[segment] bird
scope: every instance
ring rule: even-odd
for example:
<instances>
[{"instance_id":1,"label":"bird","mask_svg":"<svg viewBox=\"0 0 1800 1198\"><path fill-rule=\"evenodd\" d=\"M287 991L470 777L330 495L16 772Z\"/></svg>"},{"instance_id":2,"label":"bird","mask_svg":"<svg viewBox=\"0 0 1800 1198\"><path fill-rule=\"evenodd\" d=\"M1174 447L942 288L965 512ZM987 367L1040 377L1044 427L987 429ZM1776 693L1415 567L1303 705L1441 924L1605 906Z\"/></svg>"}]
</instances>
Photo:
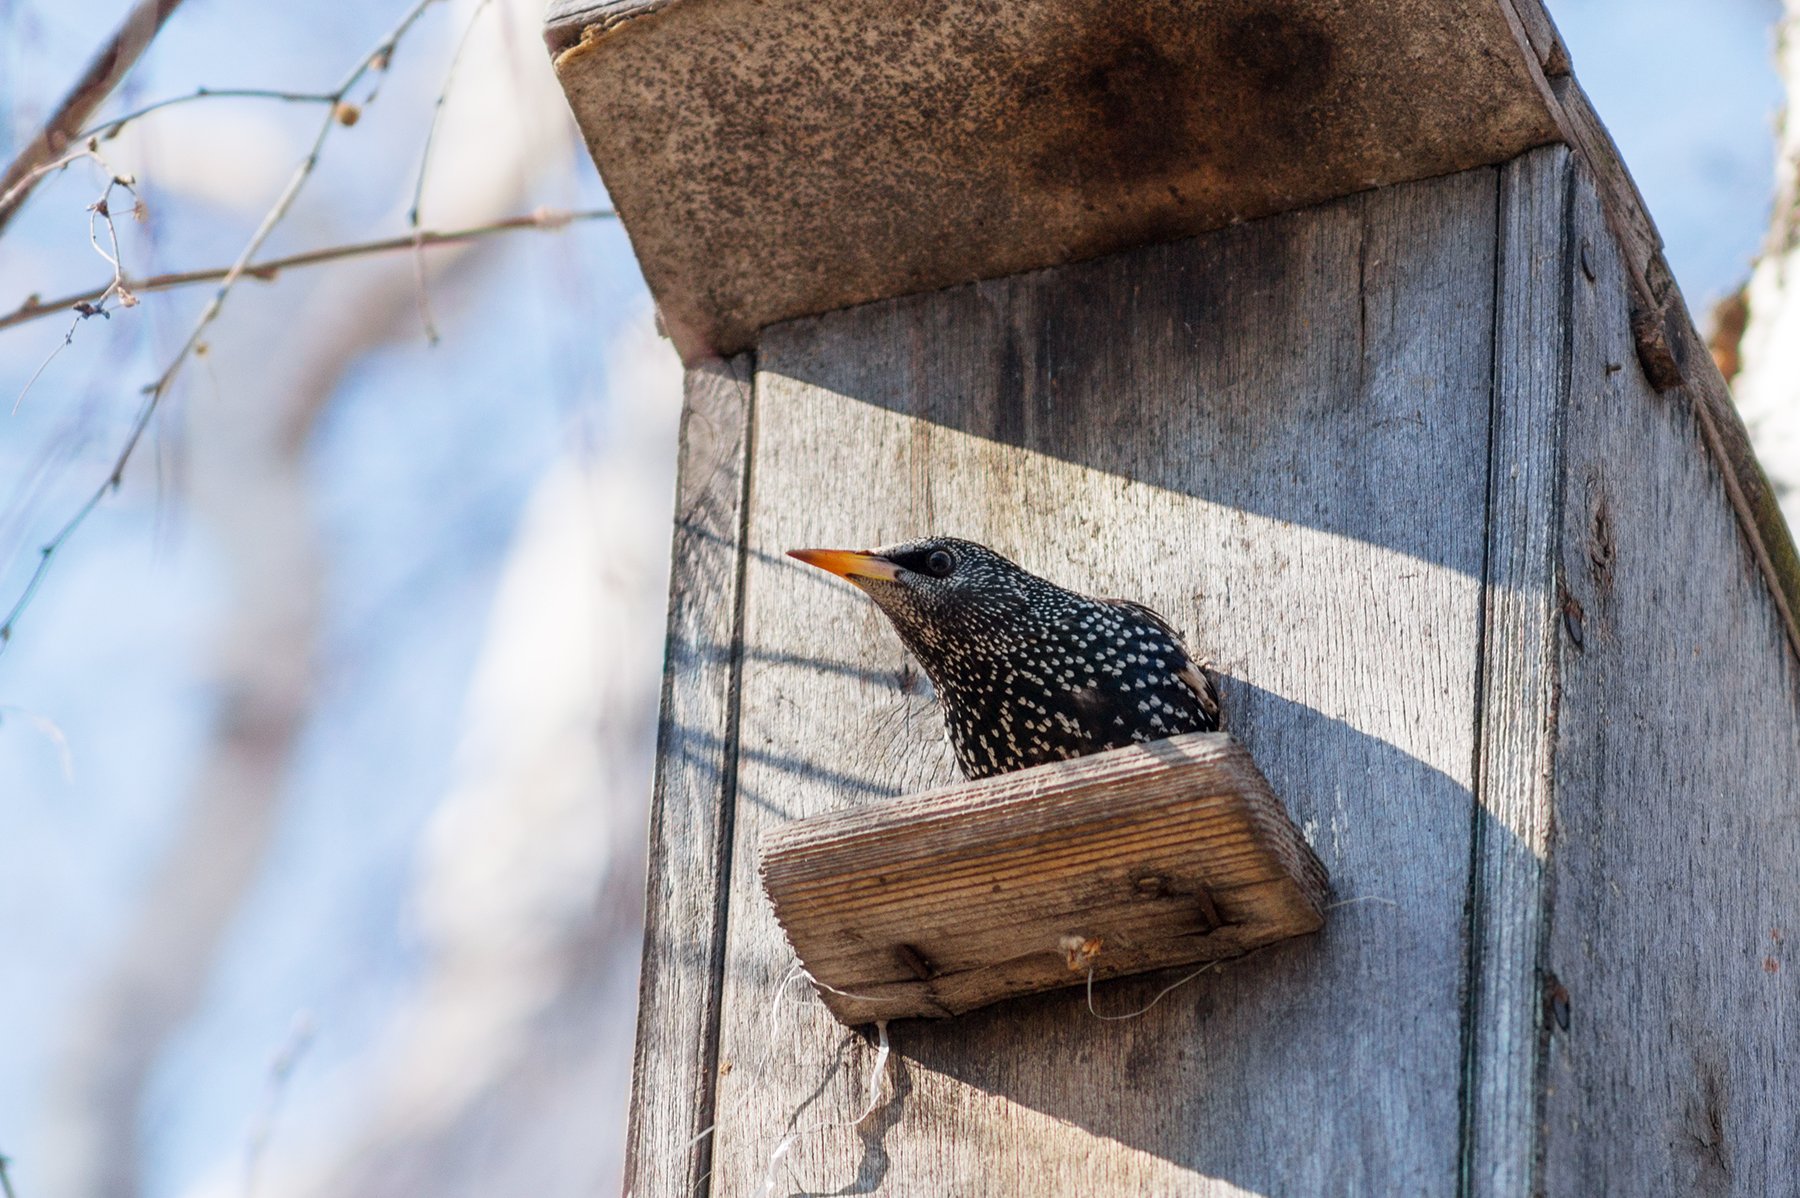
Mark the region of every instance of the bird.
<instances>
[{"instance_id":1,"label":"bird","mask_svg":"<svg viewBox=\"0 0 1800 1198\"><path fill-rule=\"evenodd\" d=\"M1194 657L1167 620L1135 601L1085 596L1036 576L983 544L948 536L932 536L876 550L796 549L789 556L838 576L864 591L878 606L934 685L957 764L967 778L976 779L1185 733L1220 729L1222 708L1207 663Z\"/></svg>"}]
</instances>

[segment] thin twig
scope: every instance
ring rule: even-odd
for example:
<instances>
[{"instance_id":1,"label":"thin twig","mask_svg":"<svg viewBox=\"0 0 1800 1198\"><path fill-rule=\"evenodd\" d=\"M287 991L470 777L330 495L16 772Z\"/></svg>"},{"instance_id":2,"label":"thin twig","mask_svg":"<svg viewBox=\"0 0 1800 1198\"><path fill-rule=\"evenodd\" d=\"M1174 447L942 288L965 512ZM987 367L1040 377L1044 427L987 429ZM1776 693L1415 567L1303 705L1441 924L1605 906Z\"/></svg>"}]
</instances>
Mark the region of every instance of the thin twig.
<instances>
[{"instance_id":1,"label":"thin twig","mask_svg":"<svg viewBox=\"0 0 1800 1198\"><path fill-rule=\"evenodd\" d=\"M15 705L0 704L0 724L9 716L15 716L31 724L48 740L56 750L65 781L73 783L75 775L73 755L66 735L55 721L48 717ZM4 1162L4 1158L0 1156L0 1162Z\"/></svg>"},{"instance_id":2,"label":"thin twig","mask_svg":"<svg viewBox=\"0 0 1800 1198\"><path fill-rule=\"evenodd\" d=\"M436 346L439 336L430 304L425 269L421 224L422 200L433 146L443 110L456 76L457 71L478 20L491 0L478 0L459 39L433 107L432 116L425 139L408 218L408 226L414 234L413 261L419 315L429 344Z\"/></svg>"},{"instance_id":3,"label":"thin twig","mask_svg":"<svg viewBox=\"0 0 1800 1198\"><path fill-rule=\"evenodd\" d=\"M335 98L309 148L286 185L233 264L227 270L180 348L157 379L144 389L145 397L109 473L50 541L40 548L38 563L21 594L0 625L0 653L4 653L18 620L35 596L58 552L108 493L120 487L124 471L163 399L171 388L184 364L202 343L204 335L221 312L229 294L253 258L287 214L316 167L326 140L337 125L354 123L356 110L344 99L372 71L385 71L399 42L436 0L415 0L398 23L351 70L330 94ZM171 7L179 0L160 0ZM364 101L372 99L376 89Z\"/></svg>"},{"instance_id":4,"label":"thin twig","mask_svg":"<svg viewBox=\"0 0 1800 1198\"><path fill-rule=\"evenodd\" d=\"M104 305L107 300L116 297L121 307L135 307L138 301L127 285L122 261L123 257L111 205L113 193L121 188L132 198L134 215L140 211L140 202L132 178L114 174L98 200L89 207L89 236L91 247L113 267L113 278L94 302L79 310L83 316L105 315ZM110 253L99 244L96 222L104 222L112 249Z\"/></svg>"},{"instance_id":5,"label":"thin twig","mask_svg":"<svg viewBox=\"0 0 1800 1198\"><path fill-rule=\"evenodd\" d=\"M7 1198L16 1198L9 1174L9 1170L11 1162L7 1156L0 1154L0 1194Z\"/></svg>"},{"instance_id":6,"label":"thin twig","mask_svg":"<svg viewBox=\"0 0 1800 1198\"><path fill-rule=\"evenodd\" d=\"M359 257L413 249L417 245L426 248L467 243L499 234L520 230L556 231L572 223L614 218L617 214L609 208L576 211L542 210L455 230L426 230L416 234L322 248L251 264L242 269L241 278L272 282L282 271ZM0 329L23 324L101 300L109 289L97 287L46 301L30 297L15 310L0 317ZM213 268L160 274L139 279L126 276L122 285L136 296L220 281L228 275L230 267Z\"/></svg>"},{"instance_id":7,"label":"thin twig","mask_svg":"<svg viewBox=\"0 0 1800 1198\"><path fill-rule=\"evenodd\" d=\"M243 1190L243 1198L256 1198L262 1160L273 1133L291 1077L311 1046L316 1034L316 1027L310 1014L302 1012L296 1016L286 1042L271 1061L258 1109L253 1121L246 1147Z\"/></svg>"},{"instance_id":8,"label":"thin twig","mask_svg":"<svg viewBox=\"0 0 1800 1198\"><path fill-rule=\"evenodd\" d=\"M298 103L335 103L339 97L326 93L307 93L258 88L210 88L202 86L196 89L193 93L162 99L90 127L78 135L79 139L94 138L105 140L113 138L128 124L145 116L163 109L202 100L226 98L241 99L264 99Z\"/></svg>"},{"instance_id":9,"label":"thin twig","mask_svg":"<svg viewBox=\"0 0 1800 1198\"><path fill-rule=\"evenodd\" d=\"M32 374L14 400L11 411L15 415L29 392L55 359L71 344L76 330L84 320L94 316L110 318L110 312L105 305L107 300L117 296L122 307L135 306L138 301L126 285L122 264L122 254L110 205L114 191L122 188L132 196L134 212L139 202L131 178L111 174L107 186L95 203L89 206L89 236L91 247L113 267L113 279L93 297L68 305L78 313L64 336ZM97 224L104 220L112 247L110 254L98 243ZM105 167L105 162L95 153L84 153Z\"/></svg>"},{"instance_id":10,"label":"thin twig","mask_svg":"<svg viewBox=\"0 0 1800 1198\"><path fill-rule=\"evenodd\" d=\"M0 213L4 213L21 203L31 188L46 175L64 169L75 162L87 159L97 160L94 143L90 140L84 147L31 168L5 191L0 193Z\"/></svg>"},{"instance_id":11,"label":"thin twig","mask_svg":"<svg viewBox=\"0 0 1800 1198\"><path fill-rule=\"evenodd\" d=\"M55 345L28 379L14 399L9 414L16 415L26 397L54 360L72 344L74 334L83 320L87 319L89 313L83 313L76 316L59 342ZM104 313L99 313L96 309L96 314L109 315Z\"/></svg>"},{"instance_id":12,"label":"thin twig","mask_svg":"<svg viewBox=\"0 0 1800 1198\"><path fill-rule=\"evenodd\" d=\"M136 63L182 0L138 0L121 24L90 61L84 73L46 121L40 130L0 176L0 231L4 228L47 171L41 168L63 155L69 145L81 139L78 132Z\"/></svg>"}]
</instances>

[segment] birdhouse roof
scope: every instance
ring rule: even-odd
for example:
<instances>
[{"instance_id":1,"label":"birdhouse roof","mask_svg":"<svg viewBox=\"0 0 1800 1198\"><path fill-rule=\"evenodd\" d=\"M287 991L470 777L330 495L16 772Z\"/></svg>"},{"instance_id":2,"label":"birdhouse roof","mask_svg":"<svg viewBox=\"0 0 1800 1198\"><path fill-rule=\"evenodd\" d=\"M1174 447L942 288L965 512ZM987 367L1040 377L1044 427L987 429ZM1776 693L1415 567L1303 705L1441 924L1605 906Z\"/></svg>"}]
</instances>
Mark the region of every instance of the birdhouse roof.
<instances>
[{"instance_id":1,"label":"birdhouse roof","mask_svg":"<svg viewBox=\"0 0 1800 1198\"><path fill-rule=\"evenodd\" d=\"M1537 0L1014 0L925 0L901 4L851 0L555 0L547 32L563 84L678 349L686 359L747 348L763 325L862 302L1073 261L1297 208L1366 189L1503 161L1539 144L1574 139L1553 81L1567 74L1567 58Z\"/></svg>"}]
</instances>

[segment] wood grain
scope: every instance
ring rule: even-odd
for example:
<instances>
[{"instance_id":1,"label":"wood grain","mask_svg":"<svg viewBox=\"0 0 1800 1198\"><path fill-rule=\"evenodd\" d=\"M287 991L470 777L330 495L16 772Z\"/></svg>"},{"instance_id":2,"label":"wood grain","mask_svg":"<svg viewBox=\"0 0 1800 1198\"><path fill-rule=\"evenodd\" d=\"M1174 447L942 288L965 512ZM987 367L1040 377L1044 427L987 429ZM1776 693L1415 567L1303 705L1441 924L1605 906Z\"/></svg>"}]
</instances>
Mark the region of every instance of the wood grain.
<instances>
[{"instance_id":1,"label":"wood grain","mask_svg":"<svg viewBox=\"0 0 1800 1198\"><path fill-rule=\"evenodd\" d=\"M1542 987L1538 976L1552 797L1552 732L1557 716L1557 650L1560 625L1556 571L1561 523L1563 418L1569 389L1570 295L1579 254L1569 229L1575 170L1568 149L1554 146L1529 153L1500 170L1499 253L1478 753L1467 1018L1468 1072L1465 1103L1465 1182L1468 1195L1532 1194L1538 1112Z\"/></svg>"},{"instance_id":2,"label":"wood grain","mask_svg":"<svg viewBox=\"0 0 1800 1198\"><path fill-rule=\"evenodd\" d=\"M1573 153L1559 149L1107 258L799 319L762 333L753 437L744 375L696 374L690 414L716 402L729 436L687 446L702 514L678 533L678 577L651 902L631 1171L635 1195L849 1192L906 1194L1775 1193L1800 1175L1800 1093L1785 1065L1800 1013L1792 950L1800 891L1800 559L1663 262L1654 226L1537 4L1507 0L1510 26ZM1273 947L1166 994L1164 977L1020 999L947 1021L897 1023L880 1108L861 1121L877 1051L794 985L794 959L753 872L757 838L830 810L880 828L877 805L952 778L929 688L871 604L780 556L797 543L886 543L933 530L975 536L1069 586L1144 600L1185 626L1223 672L1228 722L1283 795L1348 902L1319 936ZM961 974L998 955L1010 986L1041 965L1032 904L997 906L999 935L939 917L922 938L969 935L973 952L907 942L912 972ZM895 233L979 274L1003 266L926 222L871 202ZM655 28L655 2L589 5L645 18L572 47L568 65ZM1054 262L1100 251L1043 222L1030 230ZM797 864L794 880L821 918L849 919ZM851 252L801 237L791 244L835 270ZM879 230L846 226L860 253L886 254ZM1149 221L1126 240L1159 241L1191 226ZM935 1002L947 1012L974 995L938 981ZM952 890L966 880L949 861L930 884ZM728 18L736 0L692 8Z\"/></svg>"},{"instance_id":3,"label":"wood grain","mask_svg":"<svg viewBox=\"0 0 1800 1198\"><path fill-rule=\"evenodd\" d=\"M1595 179L1632 298L1635 353L1657 390L1685 387L1753 554L1800 656L1800 552L1663 256L1661 236L1609 133L1571 71L1567 49L1540 0L1453 5L1427 0L1345 6L1323 0L1238 0L1196 8L1170 0L1130 5L1052 0L1002 6L955 0L907 6L842 4L832 0L552 0L546 32L573 109L619 208L676 345L687 359L750 346L759 326L788 317L1111 252L1301 206L1359 189L1501 161L1555 139L1574 147Z\"/></svg>"},{"instance_id":4,"label":"wood grain","mask_svg":"<svg viewBox=\"0 0 1800 1198\"><path fill-rule=\"evenodd\" d=\"M749 523L740 784L721 1036L715 1195L762 1193L773 1152L795 1131L776 1169L777 1191L948 1194L1450 1193L1457 1179L1476 686L1488 481L1497 176L1487 169L1392 189L1171 245L794 322L768 331L760 348ZM1244 742L1331 872L1341 906L1321 934L1272 947L1175 990L1139 1018L1103 1024L1077 992L1021 999L947 1021L894 1024L889 1103L856 1129L833 1125L863 1108L874 1047L786 988L794 957L757 885L751 846L784 821L950 783L955 778L930 693L878 612L855 591L781 556L796 544L879 544L934 530L972 535L1065 585L1144 601L1171 618L1223 671L1228 728ZM1167 981L1144 978L1096 987L1099 1014L1143 1008Z\"/></svg>"},{"instance_id":5,"label":"wood grain","mask_svg":"<svg viewBox=\"0 0 1800 1198\"><path fill-rule=\"evenodd\" d=\"M1603 192L1582 175L1574 230L1592 269L1577 276L1560 570L1564 583L1550 940L1545 964L1550 1003L1541 1190L1547 1194L1790 1194L1800 1173L1800 1092L1793 1059L1800 1028L1800 962L1794 950L1800 901L1800 677L1769 589L1745 546L1721 463L1710 454L1698 409L1680 390L1660 395L1636 368L1627 293L1611 283L1622 269L1606 223Z\"/></svg>"},{"instance_id":6,"label":"wood grain","mask_svg":"<svg viewBox=\"0 0 1800 1198\"><path fill-rule=\"evenodd\" d=\"M1529 48L1544 74L1550 77L1568 74L1571 68L1567 47L1541 0L1501 0L1516 16Z\"/></svg>"},{"instance_id":7,"label":"wood grain","mask_svg":"<svg viewBox=\"0 0 1800 1198\"><path fill-rule=\"evenodd\" d=\"M819 987L819 999L846 1025L907 1017L948 1017L1009 997L1230 956L1322 927L1326 874L1243 747L1225 733L1198 733L789 823L769 831L761 855L764 888L793 948Z\"/></svg>"},{"instance_id":8,"label":"wood grain","mask_svg":"<svg viewBox=\"0 0 1800 1198\"><path fill-rule=\"evenodd\" d=\"M1793 652L1800 658L1800 553L1725 383L1700 336L1662 252L1664 243L1630 172L1593 104L1570 70L1567 54L1540 0L1506 0L1516 39L1534 66L1535 81L1558 126L1560 138L1575 151L1592 180L1617 253L1607 260L1627 291L1635 357L1654 391L1680 390L1692 408L1706 446L1717 462L1726 492L1739 521L1745 546L1764 575Z\"/></svg>"},{"instance_id":9,"label":"wood grain","mask_svg":"<svg viewBox=\"0 0 1800 1198\"><path fill-rule=\"evenodd\" d=\"M709 1169L711 1104L735 788L742 529L751 398L751 359L742 357L696 365L687 373L681 430L666 666L658 745L658 769L651 813L645 944L642 967L625 1188L635 1198L690 1198Z\"/></svg>"},{"instance_id":10,"label":"wood grain","mask_svg":"<svg viewBox=\"0 0 1800 1198\"><path fill-rule=\"evenodd\" d=\"M545 41L553 55L580 44L584 37L591 39L629 20L655 12L679 0L549 0L545 15Z\"/></svg>"},{"instance_id":11,"label":"wood grain","mask_svg":"<svg viewBox=\"0 0 1800 1198\"><path fill-rule=\"evenodd\" d=\"M1737 516L1744 546L1763 575L1792 652L1800 661L1800 554L1769 479L1758 460L1742 418L1728 388L1694 326L1681 295L1672 295L1669 325L1677 358L1685 364L1686 383L1679 396L1688 403L1704 443L1718 465L1722 486Z\"/></svg>"},{"instance_id":12,"label":"wood grain","mask_svg":"<svg viewBox=\"0 0 1800 1198\"><path fill-rule=\"evenodd\" d=\"M548 29L560 79L683 357L745 349L769 322L1162 242L1377 186L1498 162L1557 137L1556 125L1509 24L1505 2L1285 0L1013 0L924 0L904 5L873 0L561 0Z\"/></svg>"}]
</instances>

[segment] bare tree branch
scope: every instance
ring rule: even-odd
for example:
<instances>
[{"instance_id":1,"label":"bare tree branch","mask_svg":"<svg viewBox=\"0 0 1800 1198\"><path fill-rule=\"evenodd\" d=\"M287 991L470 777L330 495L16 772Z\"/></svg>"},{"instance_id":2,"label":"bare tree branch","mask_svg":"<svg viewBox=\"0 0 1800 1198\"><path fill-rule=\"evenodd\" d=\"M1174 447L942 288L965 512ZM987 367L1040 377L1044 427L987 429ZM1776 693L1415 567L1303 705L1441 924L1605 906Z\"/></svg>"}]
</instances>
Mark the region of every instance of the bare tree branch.
<instances>
[{"instance_id":1,"label":"bare tree branch","mask_svg":"<svg viewBox=\"0 0 1800 1198\"><path fill-rule=\"evenodd\" d=\"M116 296L124 307L136 306L138 300L126 285L117 231L110 206L114 191L122 188L133 197L133 212L141 211L141 203L136 194L133 179L113 174L102 194L88 209L90 243L96 252L113 267L113 278L106 286L68 305L78 313L64 336L29 378L14 401L11 412L16 413L26 396L55 359L72 344L73 338L82 321L94 316L110 317L110 312L105 306L107 300ZM99 243L96 225L104 220L112 247L110 254ZM83 155L105 164L98 155L90 152Z\"/></svg>"},{"instance_id":2,"label":"bare tree branch","mask_svg":"<svg viewBox=\"0 0 1800 1198\"><path fill-rule=\"evenodd\" d=\"M257 88L217 88L199 87L192 93L163 99L95 125L78 135L81 139L94 138L104 140L113 138L128 124L147 115L166 108L202 100L226 98L275 100L294 103L335 103L338 98L328 93L309 93Z\"/></svg>"},{"instance_id":3,"label":"bare tree branch","mask_svg":"<svg viewBox=\"0 0 1800 1198\"><path fill-rule=\"evenodd\" d=\"M144 389L144 399L109 473L56 534L40 548L38 562L21 594L0 624L0 654L4 654L18 621L38 591L58 552L108 493L120 487L125 470L164 397L168 394L186 361L200 348L204 335L221 312L229 294L253 258L287 214L318 163L325 142L334 128L354 124L360 110L347 99L352 89L372 72L385 71L399 42L436 0L415 0L392 30L359 60L330 95L333 101L304 157L234 263L227 270L180 348L157 379ZM89 105L72 124L79 124L92 109ZM159 0L172 8L179 0ZM374 92L363 99L365 104L373 100ZM139 0L141 8L152 0ZM94 153L91 141L87 153Z\"/></svg>"},{"instance_id":4,"label":"bare tree branch","mask_svg":"<svg viewBox=\"0 0 1800 1198\"><path fill-rule=\"evenodd\" d=\"M282 271L378 254L410 250L417 246L430 247L462 244L517 230L555 231L573 223L612 218L616 215L610 208L569 212L544 209L467 228L451 230L425 230L409 235L327 247L246 265L240 277L272 282ZM98 304L114 287L113 283L45 301L34 296L0 318L0 330L74 309L86 317L80 306ZM127 276L114 281L135 296L224 280L230 272L230 267L212 268L160 274L139 279Z\"/></svg>"},{"instance_id":5,"label":"bare tree branch","mask_svg":"<svg viewBox=\"0 0 1800 1198\"><path fill-rule=\"evenodd\" d=\"M455 49L442 86L436 98L422 153L408 218L408 226L414 233L414 269L419 313L429 344L437 345L439 337L429 300L423 251L423 235L420 224L423 195L433 146L444 106L454 82L457 70L478 20L489 5L490 0L478 0Z\"/></svg>"},{"instance_id":6,"label":"bare tree branch","mask_svg":"<svg viewBox=\"0 0 1800 1198\"><path fill-rule=\"evenodd\" d=\"M292 1075L313 1043L317 1030L309 1013L302 1012L297 1015L287 1040L270 1063L262 1095L246 1148L242 1190L243 1198L256 1198L261 1166Z\"/></svg>"},{"instance_id":7,"label":"bare tree branch","mask_svg":"<svg viewBox=\"0 0 1800 1198\"><path fill-rule=\"evenodd\" d=\"M94 142L90 140L81 148L33 167L23 173L21 177L7 189L0 192L0 211L18 207L32 188L46 175L62 170L76 162L86 160L100 161Z\"/></svg>"},{"instance_id":8,"label":"bare tree branch","mask_svg":"<svg viewBox=\"0 0 1800 1198\"><path fill-rule=\"evenodd\" d=\"M182 0L137 0L121 25L88 64L86 70L33 139L0 176L0 231L4 229L51 164L64 155L70 145L80 140L80 130L138 60Z\"/></svg>"}]
</instances>

